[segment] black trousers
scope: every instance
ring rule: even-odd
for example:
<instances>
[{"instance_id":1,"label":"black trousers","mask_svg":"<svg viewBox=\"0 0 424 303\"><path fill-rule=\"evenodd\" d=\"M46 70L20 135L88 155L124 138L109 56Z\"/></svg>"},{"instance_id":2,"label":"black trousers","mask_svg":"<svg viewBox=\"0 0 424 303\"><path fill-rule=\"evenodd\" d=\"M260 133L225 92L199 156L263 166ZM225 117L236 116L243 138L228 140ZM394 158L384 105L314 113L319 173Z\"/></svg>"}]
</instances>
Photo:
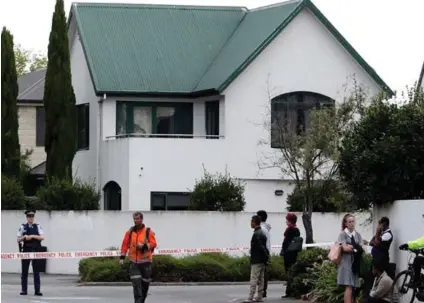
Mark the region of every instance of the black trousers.
<instances>
[{"instance_id":1,"label":"black trousers","mask_svg":"<svg viewBox=\"0 0 424 303\"><path fill-rule=\"evenodd\" d=\"M296 263L297 257L297 252L296 254L292 253L288 253L286 252L283 257L284 259L284 264L286 273L288 273L292 266ZM286 290L286 296L291 296L292 292L293 292L292 285L288 282L287 281Z\"/></svg>"},{"instance_id":2,"label":"black trousers","mask_svg":"<svg viewBox=\"0 0 424 303\"><path fill-rule=\"evenodd\" d=\"M40 274L40 260L38 259L24 259L22 260L21 261L21 288L22 292L27 292L28 284L28 279L29 269L30 263L32 266L34 281L34 288L36 293L40 292L41 287ZM40 248L36 248L24 247L22 252L26 253L31 252L38 252Z\"/></svg>"},{"instance_id":3,"label":"black trousers","mask_svg":"<svg viewBox=\"0 0 424 303\"><path fill-rule=\"evenodd\" d=\"M389 303L389 301L384 300L380 299L376 299L371 297L369 297L367 303Z\"/></svg>"},{"instance_id":4,"label":"black trousers","mask_svg":"<svg viewBox=\"0 0 424 303\"><path fill-rule=\"evenodd\" d=\"M418 286L419 280L420 282L421 269L424 268L424 257L422 256L417 256L414 260L413 264L414 274L415 277L414 280L415 285ZM424 281L422 281L423 282L424 284Z\"/></svg>"},{"instance_id":5,"label":"black trousers","mask_svg":"<svg viewBox=\"0 0 424 303\"><path fill-rule=\"evenodd\" d=\"M133 288L134 299L134 303L145 303L148 293L149 286L151 281L151 270L152 266L151 262L140 263L136 263L130 262L129 268L130 274L130 278L132 282Z\"/></svg>"}]
</instances>

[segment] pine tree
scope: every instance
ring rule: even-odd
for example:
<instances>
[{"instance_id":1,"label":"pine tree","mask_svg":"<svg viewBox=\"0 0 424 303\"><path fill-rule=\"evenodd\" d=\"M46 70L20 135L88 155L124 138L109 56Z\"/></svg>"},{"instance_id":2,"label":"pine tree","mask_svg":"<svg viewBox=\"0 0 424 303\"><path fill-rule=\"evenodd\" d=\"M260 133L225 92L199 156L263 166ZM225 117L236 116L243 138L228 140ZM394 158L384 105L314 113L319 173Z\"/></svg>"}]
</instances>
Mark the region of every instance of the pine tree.
<instances>
[{"instance_id":1,"label":"pine tree","mask_svg":"<svg viewBox=\"0 0 424 303\"><path fill-rule=\"evenodd\" d=\"M72 180L72 164L76 151L76 115L75 96L71 80L69 45L66 20L63 0L57 0L53 17L48 49L48 62L45 81L44 100L46 122L45 139L45 150L47 155L46 166L46 174L49 181L53 177Z\"/></svg>"},{"instance_id":2,"label":"pine tree","mask_svg":"<svg viewBox=\"0 0 424 303\"><path fill-rule=\"evenodd\" d=\"M13 37L9 31L3 26L1 37L1 78L2 82L1 87L1 107L2 122L1 120L2 144L1 151L2 155L1 170L6 176L18 178L20 169L20 148L18 132L18 111L17 107L18 87L16 66L13 45Z\"/></svg>"}]
</instances>

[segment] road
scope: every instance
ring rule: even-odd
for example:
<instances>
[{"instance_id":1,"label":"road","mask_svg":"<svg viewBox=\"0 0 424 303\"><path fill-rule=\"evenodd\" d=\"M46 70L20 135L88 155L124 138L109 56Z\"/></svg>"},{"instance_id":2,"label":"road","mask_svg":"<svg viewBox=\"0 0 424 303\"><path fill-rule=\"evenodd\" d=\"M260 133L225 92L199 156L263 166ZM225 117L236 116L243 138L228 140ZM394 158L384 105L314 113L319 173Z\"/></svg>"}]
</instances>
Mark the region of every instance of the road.
<instances>
[{"instance_id":1,"label":"road","mask_svg":"<svg viewBox=\"0 0 424 303\"><path fill-rule=\"evenodd\" d=\"M29 296L20 296L20 279L18 275L14 274L2 274L1 283L1 291L2 301L6 302L23 303L62 303L112 303L133 302L131 286L77 286L75 277L61 276L42 276L42 287L43 297L37 297L33 296L32 276L29 278L30 284L28 288L29 292ZM248 285L223 285L219 286L152 286L149 292L149 296L146 303L238 303L243 301L246 297L248 289ZM295 300L283 300L280 298L283 292L282 285L269 285L269 293L266 302L273 303L295 303Z\"/></svg>"}]
</instances>

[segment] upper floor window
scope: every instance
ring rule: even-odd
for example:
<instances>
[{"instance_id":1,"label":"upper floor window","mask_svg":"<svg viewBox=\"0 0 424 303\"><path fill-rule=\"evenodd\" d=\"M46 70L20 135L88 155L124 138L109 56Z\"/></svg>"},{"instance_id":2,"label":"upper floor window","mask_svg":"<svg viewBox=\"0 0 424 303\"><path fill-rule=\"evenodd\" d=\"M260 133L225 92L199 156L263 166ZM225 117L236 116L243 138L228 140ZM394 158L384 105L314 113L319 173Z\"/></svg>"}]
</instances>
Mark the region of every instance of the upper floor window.
<instances>
[{"instance_id":1,"label":"upper floor window","mask_svg":"<svg viewBox=\"0 0 424 303\"><path fill-rule=\"evenodd\" d=\"M89 149L89 104L87 103L85 104L81 104L76 106L77 112L77 150L88 149Z\"/></svg>"},{"instance_id":2,"label":"upper floor window","mask_svg":"<svg viewBox=\"0 0 424 303\"><path fill-rule=\"evenodd\" d=\"M325 107L335 107L335 102L330 98L320 94L309 92L293 92L291 93L283 94L271 100L271 148L280 148L281 146L280 142L282 134L287 133L297 134L299 135L306 131L310 128L311 120L311 113L313 109L317 109Z\"/></svg>"},{"instance_id":3,"label":"upper floor window","mask_svg":"<svg viewBox=\"0 0 424 303\"><path fill-rule=\"evenodd\" d=\"M154 103L142 102L117 102L117 123L116 127L117 135L122 135L129 134L159 137L183 137L192 137L193 133L193 103L183 102L178 103L158 102Z\"/></svg>"},{"instance_id":4,"label":"upper floor window","mask_svg":"<svg viewBox=\"0 0 424 303\"><path fill-rule=\"evenodd\" d=\"M188 210L190 195L189 193L181 192L151 192L151 211L181 211Z\"/></svg>"},{"instance_id":5,"label":"upper floor window","mask_svg":"<svg viewBox=\"0 0 424 303\"><path fill-rule=\"evenodd\" d=\"M44 107L40 106L36 108L36 146L40 146L38 147L44 146L45 138L45 111Z\"/></svg>"},{"instance_id":6,"label":"upper floor window","mask_svg":"<svg viewBox=\"0 0 424 303\"><path fill-rule=\"evenodd\" d=\"M219 101L209 101L205 102L205 127L207 138L212 138L216 139L219 138Z\"/></svg>"}]
</instances>

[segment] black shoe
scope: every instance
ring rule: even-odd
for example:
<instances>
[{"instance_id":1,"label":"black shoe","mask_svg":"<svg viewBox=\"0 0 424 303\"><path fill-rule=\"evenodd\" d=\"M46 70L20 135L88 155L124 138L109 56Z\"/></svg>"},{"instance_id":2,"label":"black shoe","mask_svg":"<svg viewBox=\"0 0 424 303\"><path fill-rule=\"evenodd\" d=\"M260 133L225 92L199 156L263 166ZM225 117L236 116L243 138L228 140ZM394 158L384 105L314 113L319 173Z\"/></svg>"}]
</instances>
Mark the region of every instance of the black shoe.
<instances>
[{"instance_id":1,"label":"black shoe","mask_svg":"<svg viewBox=\"0 0 424 303\"><path fill-rule=\"evenodd\" d=\"M267 296L267 292L263 292L263 296L261 297L266 298Z\"/></svg>"},{"instance_id":2,"label":"black shoe","mask_svg":"<svg viewBox=\"0 0 424 303\"><path fill-rule=\"evenodd\" d=\"M40 292L35 292L35 294L33 295L38 296L42 296L44 295Z\"/></svg>"},{"instance_id":3,"label":"black shoe","mask_svg":"<svg viewBox=\"0 0 424 303\"><path fill-rule=\"evenodd\" d=\"M280 297L283 299L288 298L290 298L290 296L286 294Z\"/></svg>"},{"instance_id":4,"label":"black shoe","mask_svg":"<svg viewBox=\"0 0 424 303\"><path fill-rule=\"evenodd\" d=\"M20 295L27 295L27 292L26 291L22 291L21 293L20 291Z\"/></svg>"}]
</instances>

